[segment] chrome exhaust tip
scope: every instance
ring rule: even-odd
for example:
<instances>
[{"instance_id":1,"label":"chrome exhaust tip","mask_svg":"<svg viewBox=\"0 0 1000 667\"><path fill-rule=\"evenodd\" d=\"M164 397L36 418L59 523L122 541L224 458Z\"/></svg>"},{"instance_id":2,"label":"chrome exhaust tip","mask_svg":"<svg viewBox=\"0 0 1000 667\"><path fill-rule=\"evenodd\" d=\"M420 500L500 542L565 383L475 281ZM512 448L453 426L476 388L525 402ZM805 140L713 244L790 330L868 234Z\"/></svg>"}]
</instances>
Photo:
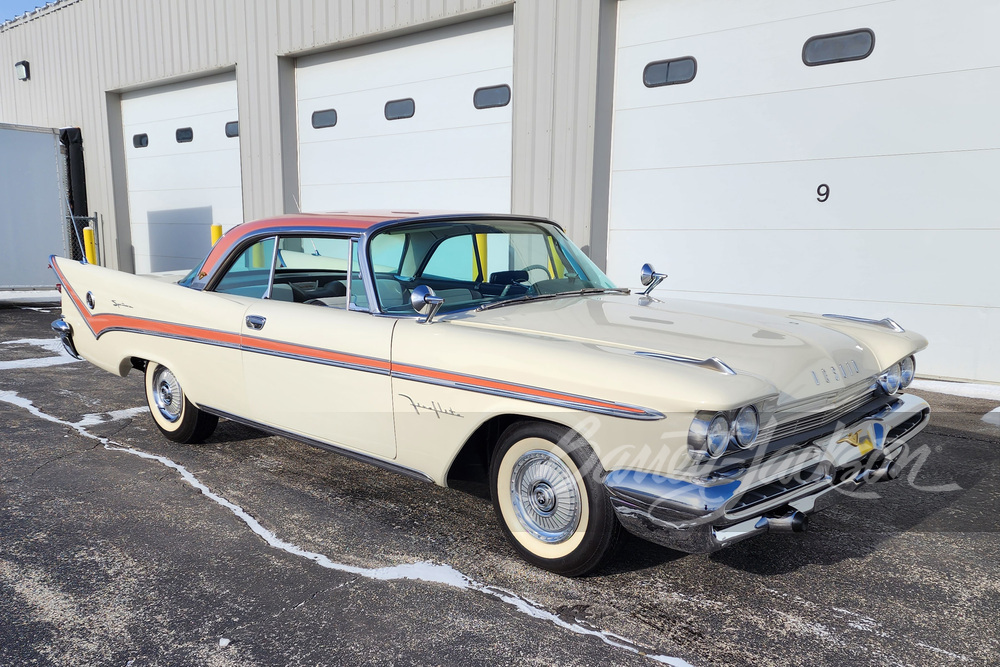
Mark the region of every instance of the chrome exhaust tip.
<instances>
[{"instance_id":1,"label":"chrome exhaust tip","mask_svg":"<svg viewBox=\"0 0 1000 667\"><path fill-rule=\"evenodd\" d=\"M855 478L855 483L860 484L874 482L880 482L891 481L898 478L902 471L902 466L894 460L890 461L885 461L877 468L865 470L858 474Z\"/></svg>"},{"instance_id":2,"label":"chrome exhaust tip","mask_svg":"<svg viewBox=\"0 0 1000 667\"><path fill-rule=\"evenodd\" d=\"M766 517L768 531L783 532L805 532L808 524L808 516L800 511L795 510L786 515L779 517Z\"/></svg>"}]
</instances>

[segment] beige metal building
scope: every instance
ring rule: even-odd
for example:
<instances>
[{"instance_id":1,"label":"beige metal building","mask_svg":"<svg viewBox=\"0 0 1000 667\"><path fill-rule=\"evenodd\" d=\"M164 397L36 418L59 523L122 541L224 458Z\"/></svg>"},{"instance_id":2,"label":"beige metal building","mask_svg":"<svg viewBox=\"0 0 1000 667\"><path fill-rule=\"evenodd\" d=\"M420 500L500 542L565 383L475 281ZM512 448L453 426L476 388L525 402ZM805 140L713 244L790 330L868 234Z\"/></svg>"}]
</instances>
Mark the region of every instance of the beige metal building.
<instances>
[{"instance_id":1,"label":"beige metal building","mask_svg":"<svg viewBox=\"0 0 1000 667\"><path fill-rule=\"evenodd\" d=\"M598 108L598 56L602 11L614 10L614 1L500 0L170 0L63 0L0 26L0 63L30 62L30 81L18 81L9 66L0 78L0 122L52 127L79 126L84 138L90 208L104 217L100 240L109 266L129 270L134 267L122 106L132 92L227 74L235 81L239 126L239 176L243 220L296 210L299 191L295 85L296 61L309 54L358 46L418 32L433 40L435 29L501 14L512 26L514 112L511 157L516 167L510 180L509 210L553 217L569 225L577 242L589 243L592 209L591 197Z\"/></svg>"},{"instance_id":2,"label":"beige metal building","mask_svg":"<svg viewBox=\"0 0 1000 667\"><path fill-rule=\"evenodd\" d=\"M226 226L276 213L366 208L475 209L553 217L620 284L633 285L643 260L671 275L658 294L895 320L932 340L919 369L923 375L1000 383L1000 266L993 257L1000 242L991 175L1000 172L1000 127L993 118L1000 99L1000 52L992 47L1000 4L966 0L487 0L62 0L0 26L0 123L82 129L90 210L101 218L100 241L108 266L141 272L189 266L208 249L210 223Z\"/></svg>"}]
</instances>

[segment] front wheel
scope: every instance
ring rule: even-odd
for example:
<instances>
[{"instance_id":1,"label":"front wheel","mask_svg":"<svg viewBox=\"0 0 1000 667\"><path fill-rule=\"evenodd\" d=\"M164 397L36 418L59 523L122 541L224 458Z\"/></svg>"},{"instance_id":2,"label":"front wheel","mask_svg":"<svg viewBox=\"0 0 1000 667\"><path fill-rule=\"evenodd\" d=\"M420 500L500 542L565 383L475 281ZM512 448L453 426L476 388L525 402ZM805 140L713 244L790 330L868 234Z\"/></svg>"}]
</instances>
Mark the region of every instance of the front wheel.
<instances>
[{"instance_id":1,"label":"front wheel","mask_svg":"<svg viewBox=\"0 0 1000 667\"><path fill-rule=\"evenodd\" d=\"M491 460L491 489L495 509L506 537L525 560L537 566L565 576L581 576L597 568L617 543L622 530L601 481L603 470L594 452L582 437L563 427L545 423L528 422L513 425L505 431Z\"/></svg>"},{"instance_id":2,"label":"front wheel","mask_svg":"<svg viewBox=\"0 0 1000 667\"><path fill-rule=\"evenodd\" d=\"M173 372L165 366L148 361L145 372L145 392L148 405L155 424L166 438L179 443L200 443L212 435L218 423L218 417L201 411L188 400Z\"/></svg>"}]
</instances>

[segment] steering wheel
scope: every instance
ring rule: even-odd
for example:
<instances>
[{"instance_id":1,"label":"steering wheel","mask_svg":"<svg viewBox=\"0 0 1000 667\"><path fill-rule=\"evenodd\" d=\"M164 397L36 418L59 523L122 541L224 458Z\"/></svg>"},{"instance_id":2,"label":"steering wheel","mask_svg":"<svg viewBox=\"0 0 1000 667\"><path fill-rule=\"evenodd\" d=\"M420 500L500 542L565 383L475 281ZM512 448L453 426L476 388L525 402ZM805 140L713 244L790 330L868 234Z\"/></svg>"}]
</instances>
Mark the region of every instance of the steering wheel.
<instances>
[{"instance_id":1,"label":"steering wheel","mask_svg":"<svg viewBox=\"0 0 1000 667\"><path fill-rule=\"evenodd\" d=\"M546 278L550 278L549 267L537 264L533 264L527 266L522 269L526 272L530 272L532 270L540 270L546 273Z\"/></svg>"}]
</instances>

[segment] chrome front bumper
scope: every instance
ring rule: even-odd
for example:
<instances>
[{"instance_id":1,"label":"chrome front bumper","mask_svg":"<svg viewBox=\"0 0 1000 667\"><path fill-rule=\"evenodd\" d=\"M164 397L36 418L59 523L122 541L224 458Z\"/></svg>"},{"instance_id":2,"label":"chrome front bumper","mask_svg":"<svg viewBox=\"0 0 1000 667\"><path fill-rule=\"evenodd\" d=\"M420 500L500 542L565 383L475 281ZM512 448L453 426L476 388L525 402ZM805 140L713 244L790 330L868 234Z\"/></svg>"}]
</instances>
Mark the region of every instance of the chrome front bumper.
<instances>
[{"instance_id":1,"label":"chrome front bumper","mask_svg":"<svg viewBox=\"0 0 1000 667\"><path fill-rule=\"evenodd\" d=\"M807 515L835 504L839 499L871 482L893 479L898 473L905 443L926 426L931 411L927 403L916 396L903 394L823 436L790 447L784 452L754 460L750 465L700 477L678 478L625 469L611 471L603 481L620 521L629 532L652 542L686 552L710 552L770 530L804 530Z\"/></svg>"},{"instance_id":2,"label":"chrome front bumper","mask_svg":"<svg viewBox=\"0 0 1000 667\"><path fill-rule=\"evenodd\" d=\"M77 359L82 359L76 349L72 339L73 333L71 325L61 318L52 322L51 326L52 330L58 334L63 345L68 354Z\"/></svg>"}]
</instances>

